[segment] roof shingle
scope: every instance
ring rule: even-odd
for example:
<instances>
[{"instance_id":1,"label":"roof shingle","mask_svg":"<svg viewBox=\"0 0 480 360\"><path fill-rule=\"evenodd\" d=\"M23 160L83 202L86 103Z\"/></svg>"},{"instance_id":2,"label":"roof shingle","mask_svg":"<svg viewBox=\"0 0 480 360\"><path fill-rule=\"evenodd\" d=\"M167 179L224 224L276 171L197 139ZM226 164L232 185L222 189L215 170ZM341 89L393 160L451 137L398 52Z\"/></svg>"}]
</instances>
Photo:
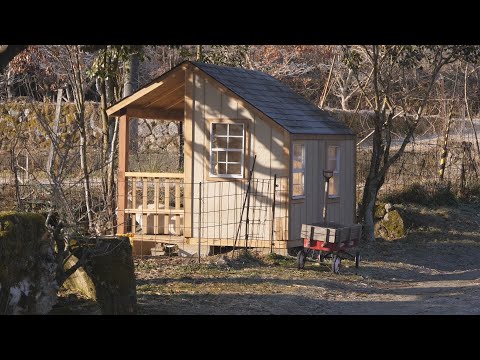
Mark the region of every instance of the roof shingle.
<instances>
[{"instance_id":1,"label":"roof shingle","mask_svg":"<svg viewBox=\"0 0 480 360\"><path fill-rule=\"evenodd\" d=\"M279 81L267 74L259 71L233 67L220 66L198 62L191 62L197 67L228 88L260 111L268 116L291 133L296 134L349 135L354 135L353 131L341 122L309 102L304 98Z\"/></svg>"}]
</instances>

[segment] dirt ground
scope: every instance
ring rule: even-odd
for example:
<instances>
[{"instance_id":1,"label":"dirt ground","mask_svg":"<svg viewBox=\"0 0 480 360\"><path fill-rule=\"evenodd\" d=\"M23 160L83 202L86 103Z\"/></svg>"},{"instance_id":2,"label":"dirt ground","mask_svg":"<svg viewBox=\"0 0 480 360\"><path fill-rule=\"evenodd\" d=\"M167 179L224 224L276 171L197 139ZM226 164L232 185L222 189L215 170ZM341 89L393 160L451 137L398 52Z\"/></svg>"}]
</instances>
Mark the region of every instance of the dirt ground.
<instances>
[{"instance_id":1,"label":"dirt ground","mask_svg":"<svg viewBox=\"0 0 480 360\"><path fill-rule=\"evenodd\" d=\"M372 244L361 244L362 259L357 275L353 261L343 260L340 275L331 273L328 259L324 265L309 260L302 271L297 269L295 258L275 256L241 256L233 261L229 255L220 255L204 259L201 265L184 258L168 257L135 259L136 267L139 314L383 314L480 314L480 205L460 205L454 208L428 208L410 205L399 209L405 214L409 233L405 238L393 241L378 240Z\"/></svg>"}]
</instances>

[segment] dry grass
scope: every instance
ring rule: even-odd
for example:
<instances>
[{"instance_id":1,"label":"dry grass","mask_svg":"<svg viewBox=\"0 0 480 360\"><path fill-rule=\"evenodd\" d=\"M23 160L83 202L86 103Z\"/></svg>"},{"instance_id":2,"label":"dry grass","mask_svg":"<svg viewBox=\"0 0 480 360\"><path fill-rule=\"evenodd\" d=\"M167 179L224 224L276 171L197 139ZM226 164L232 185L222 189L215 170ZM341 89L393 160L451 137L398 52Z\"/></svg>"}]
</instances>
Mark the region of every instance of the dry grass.
<instances>
[{"instance_id":1,"label":"dry grass","mask_svg":"<svg viewBox=\"0 0 480 360\"><path fill-rule=\"evenodd\" d=\"M328 260L324 266L312 261L307 262L304 270L297 270L295 257L250 255L232 259L224 255L206 258L202 264L185 263L186 259L170 257L136 259L138 300L141 314L374 314L423 314L476 313L480 311L479 288L480 266L476 263L480 253L480 237L477 233L480 209L473 205L461 205L457 208L439 207L432 210L417 204L400 209L410 216L409 233L405 238L394 241L377 240L374 244L362 244L363 259L357 275L352 261L342 260L342 272L338 275L331 273Z\"/></svg>"}]
</instances>

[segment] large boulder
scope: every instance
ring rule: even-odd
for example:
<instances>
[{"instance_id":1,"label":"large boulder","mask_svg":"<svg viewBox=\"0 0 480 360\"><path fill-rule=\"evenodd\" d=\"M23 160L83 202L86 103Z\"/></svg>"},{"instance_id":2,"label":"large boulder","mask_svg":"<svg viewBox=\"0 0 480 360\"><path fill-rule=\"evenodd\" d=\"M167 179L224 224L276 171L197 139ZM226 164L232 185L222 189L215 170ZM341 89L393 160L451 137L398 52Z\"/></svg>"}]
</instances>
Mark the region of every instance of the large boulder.
<instances>
[{"instance_id":1,"label":"large boulder","mask_svg":"<svg viewBox=\"0 0 480 360\"><path fill-rule=\"evenodd\" d=\"M377 220L383 219L387 212L386 209L386 204L382 202L375 204L374 214L374 218Z\"/></svg>"},{"instance_id":2,"label":"large boulder","mask_svg":"<svg viewBox=\"0 0 480 360\"><path fill-rule=\"evenodd\" d=\"M375 224L375 228L376 236L380 236L388 240L393 239L397 239L402 237L406 235L405 227L403 219L398 210L393 210L388 212L387 212L383 218Z\"/></svg>"},{"instance_id":3,"label":"large boulder","mask_svg":"<svg viewBox=\"0 0 480 360\"><path fill-rule=\"evenodd\" d=\"M45 226L45 219L42 215L30 213L6 212L0 212L0 314L45 314L49 312L57 300L56 265L52 240Z\"/></svg>"}]
</instances>

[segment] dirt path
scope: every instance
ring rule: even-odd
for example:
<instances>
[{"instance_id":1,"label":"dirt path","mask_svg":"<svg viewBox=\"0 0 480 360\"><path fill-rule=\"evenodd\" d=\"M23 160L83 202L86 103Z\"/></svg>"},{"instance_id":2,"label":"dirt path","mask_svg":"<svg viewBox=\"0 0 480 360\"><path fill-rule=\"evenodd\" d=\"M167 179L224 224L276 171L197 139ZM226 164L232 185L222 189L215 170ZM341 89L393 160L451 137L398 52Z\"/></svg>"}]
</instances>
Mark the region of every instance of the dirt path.
<instances>
[{"instance_id":1,"label":"dirt path","mask_svg":"<svg viewBox=\"0 0 480 360\"><path fill-rule=\"evenodd\" d=\"M363 261L357 275L352 261L344 261L341 274L333 275L327 266L308 261L304 270L297 270L294 258L270 257L244 257L234 261L220 256L208 259L209 263L199 264L184 264L181 258L137 259L138 298L140 313L145 314L480 314L480 236L478 232L480 220L480 208L470 205L463 205L456 208L440 208L433 210L420 207L409 207L408 213L413 219L408 237L392 242L382 241L362 246Z\"/></svg>"}]
</instances>

